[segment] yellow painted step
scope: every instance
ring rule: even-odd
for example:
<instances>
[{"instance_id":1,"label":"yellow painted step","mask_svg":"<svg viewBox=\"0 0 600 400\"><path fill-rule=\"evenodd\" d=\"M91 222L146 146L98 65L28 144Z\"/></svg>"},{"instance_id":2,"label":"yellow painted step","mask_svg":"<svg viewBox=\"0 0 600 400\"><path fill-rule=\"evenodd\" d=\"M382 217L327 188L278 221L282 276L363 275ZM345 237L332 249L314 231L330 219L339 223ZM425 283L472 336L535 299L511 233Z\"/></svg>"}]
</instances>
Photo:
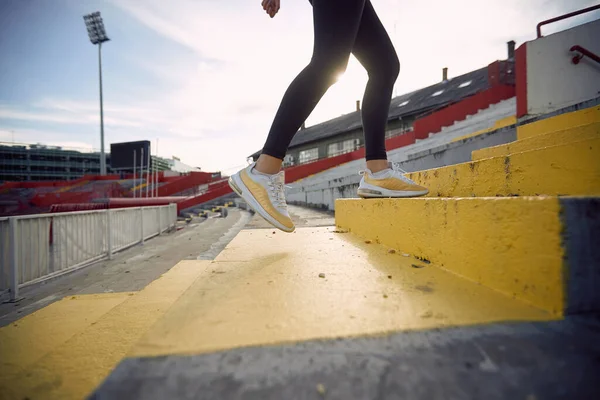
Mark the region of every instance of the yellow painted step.
<instances>
[{"instance_id":1,"label":"yellow painted step","mask_svg":"<svg viewBox=\"0 0 600 400\"><path fill-rule=\"evenodd\" d=\"M70 339L75 335L85 330L105 314L128 298L128 293L108 293L79 296L69 296L21 319L14 323L0 329L0 382L5 378L9 377L27 368Z\"/></svg>"},{"instance_id":2,"label":"yellow painted step","mask_svg":"<svg viewBox=\"0 0 600 400\"><path fill-rule=\"evenodd\" d=\"M586 225L582 219L592 217L600 205L599 198L514 197L510 198L428 198L363 200L359 199L337 199L336 204L336 225L358 236L413 255L480 284L558 315L565 313L600 309L599 288L590 285L596 275L593 258L599 256L586 246L586 240L593 243L593 223Z\"/></svg>"},{"instance_id":3,"label":"yellow painted step","mask_svg":"<svg viewBox=\"0 0 600 400\"><path fill-rule=\"evenodd\" d=\"M452 142L455 142L481 135L482 134L494 131L508 126L515 125L517 122L516 116L508 116L510 117L503 118L495 122L493 127L458 137L452 140Z\"/></svg>"},{"instance_id":4,"label":"yellow painted step","mask_svg":"<svg viewBox=\"0 0 600 400\"><path fill-rule=\"evenodd\" d=\"M28 321L22 320L0 330L0 337L9 339L1 343L10 360L21 360L21 352L26 359L17 369L6 369L7 365L3 364L0 386L0 398L63 399L84 399L105 378L149 327L157 321L194 281L210 261L187 262L183 261L139 292L114 295L121 301L108 310L106 296L90 295L76 296L85 307L72 307L67 299L45 308L27 317ZM23 336L32 342L35 336L44 342L46 334L65 328L69 332L61 334L61 340L54 340L44 345L42 352L35 349L23 350ZM101 315L83 329L70 329L66 327L96 315ZM120 296L126 296L124 302Z\"/></svg>"},{"instance_id":5,"label":"yellow painted step","mask_svg":"<svg viewBox=\"0 0 600 400\"><path fill-rule=\"evenodd\" d=\"M516 153L521 152L534 150L550 146L562 145L583 140L600 138L600 123L594 123L592 124L584 125L560 131L551 132L544 134L531 137L527 139L523 139L510 143L477 150L472 152L472 160L480 160L486 158L505 156Z\"/></svg>"},{"instance_id":6,"label":"yellow painted step","mask_svg":"<svg viewBox=\"0 0 600 400\"><path fill-rule=\"evenodd\" d=\"M507 321L544 320L555 318L550 314L458 277L432 265L426 265L399 253L390 254L387 248L374 243L368 244L348 234L336 233L333 227L318 228L299 228L292 234L259 229L242 231L224 250L211 266L135 346L129 356L152 356L170 354L196 354L240 347L294 342L312 339L384 334L388 332ZM411 264L420 264L418 269Z\"/></svg>"},{"instance_id":7,"label":"yellow painted step","mask_svg":"<svg viewBox=\"0 0 600 400\"><path fill-rule=\"evenodd\" d=\"M600 194L600 139L592 139L515 154L504 157L490 158L433 169L409 173L407 176L430 190L429 197L462 197L549 195L589 195Z\"/></svg>"},{"instance_id":8,"label":"yellow painted step","mask_svg":"<svg viewBox=\"0 0 600 400\"><path fill-rule=\"evenodd\" d=\"M523 125L517 127L517 137L519 140L545 134L550 132L559 131L593 123L600 122L600 106L596 106L564 114Z\"/></svg>"}]
</instances>

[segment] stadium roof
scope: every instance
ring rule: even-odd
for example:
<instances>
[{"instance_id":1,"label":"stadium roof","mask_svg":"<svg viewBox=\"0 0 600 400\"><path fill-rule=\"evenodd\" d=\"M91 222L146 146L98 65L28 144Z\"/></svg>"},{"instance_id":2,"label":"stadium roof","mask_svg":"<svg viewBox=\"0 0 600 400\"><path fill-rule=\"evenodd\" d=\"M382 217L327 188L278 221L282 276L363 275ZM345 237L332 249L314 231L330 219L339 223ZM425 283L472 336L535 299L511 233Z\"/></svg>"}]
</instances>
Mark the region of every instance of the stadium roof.
<instances>
[{"instance_id":1,"label":"stadium roof","mask_svg":"<svg viewBox=\"0 0 600 400\"><path fill-rule=\"evenodd\" d=\"M488 77L488 66L434 85L393 98L390 107L388 121L410 116L423 114L461 100L489 88ZM302 145L342 134L353 130L362 127L361 113L357 111L350 113L298 131L290 144L290 149ZM260 150L249 157L257 157L262 150Z\"/></svg>"}]
</instances>

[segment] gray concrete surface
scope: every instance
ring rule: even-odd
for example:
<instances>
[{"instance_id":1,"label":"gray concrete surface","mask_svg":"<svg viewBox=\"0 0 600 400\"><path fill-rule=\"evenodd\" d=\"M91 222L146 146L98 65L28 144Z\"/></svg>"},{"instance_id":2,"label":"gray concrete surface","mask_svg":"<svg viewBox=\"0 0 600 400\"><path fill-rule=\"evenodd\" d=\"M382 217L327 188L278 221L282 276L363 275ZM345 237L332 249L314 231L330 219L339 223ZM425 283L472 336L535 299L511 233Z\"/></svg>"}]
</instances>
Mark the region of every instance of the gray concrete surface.
<instances>
[{"instance_id":1,"label":"gray concrete surface","mask_svg":"<svg viewBox=\"0 0 600 400\"><path fill-rule=\"evenodd\" d=\"M211 354L192 356L169 356L124 360L89 398L94 400L115 399L316 399L374 399L435 400L439 399L534 400L567 399L600 399L600 386L597 382L600 371L600 322L598 318L588 317L548 323L501 324L393 334L385 337L313 341L289 345L239 349Z\"/></svg>"},{"instance_id":2,"label":"gray concrete surface","mask_svg":"<svg viewBox=\"0 0 600 400\"><path fill-rule=\"evenodd\" d=\"M600 236L600 197L567 198L560 198L561 210L561 217L564 228L562 232L562 245L565 250L564 261L568 265L567 298L566 312L570 313L593 312L600 312L600 248L598 244Z\"/></svg>"}]
</instances>

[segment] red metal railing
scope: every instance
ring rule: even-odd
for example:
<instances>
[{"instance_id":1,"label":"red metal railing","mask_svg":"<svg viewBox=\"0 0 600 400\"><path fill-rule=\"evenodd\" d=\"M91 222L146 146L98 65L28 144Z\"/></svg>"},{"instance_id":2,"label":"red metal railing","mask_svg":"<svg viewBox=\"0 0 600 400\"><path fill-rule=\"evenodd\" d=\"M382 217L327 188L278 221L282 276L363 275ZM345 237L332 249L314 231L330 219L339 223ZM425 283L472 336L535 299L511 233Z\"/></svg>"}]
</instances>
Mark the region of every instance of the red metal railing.
<instances>
[{"instance_id":1,"label":"red metal railing","mask_svg":"<svg viewBox=\"0 0 600 400\"><path fill-rule=\"evenodd\" d=\"M600 4L586 8L566 14L550 19L540 22L537 26L537 38L542 38L541 29L542 26L562 20L575 16L580 15L592 11L600 9Z\"/></svg>"},{"instance_id":2,"label":"red metal railing","mask_svg":"<svg viewBox=\"0 0 600 400\"><path fill-rule=\"evenodd\" d=\"M600 57L592 52L578 45L575 45L570 48L571 53L572 52L576 52L581 53L576 55L575 55L572 60L573 64L578 64L583 57L586 56L591 59L600 64Z\"/></svg>"}]
</instances>

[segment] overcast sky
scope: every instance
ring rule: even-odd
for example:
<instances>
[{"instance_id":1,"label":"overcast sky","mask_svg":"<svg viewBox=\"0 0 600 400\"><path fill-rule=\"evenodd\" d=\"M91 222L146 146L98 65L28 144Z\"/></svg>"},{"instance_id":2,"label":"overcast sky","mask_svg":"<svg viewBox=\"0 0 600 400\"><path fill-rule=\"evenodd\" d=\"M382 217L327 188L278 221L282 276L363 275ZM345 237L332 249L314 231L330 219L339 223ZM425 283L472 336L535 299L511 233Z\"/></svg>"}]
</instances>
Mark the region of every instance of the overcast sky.
<instances>
[{"instance_id":1,"label":"overcast sky","mask_svg":"<svg viewBox=\"0 0 600 400\"><path fill-rule=\"evenodd\" d=\"M184 162L207 170L229 173L245 165L246 157L262 147L282 95L291 81L310 59L313 37L311 7L307 0L282 0L281 12L271 20L260 7L261 0L0 0L0 140L99 149L98 51L88 40L82 15L95 11L101 11L110 41L102 47L105 115L105 145L108 150L111 142L152 140L153 152L158 138L158 155L165 157L177 156ZM395 90L396 96L440 81L443 67L448 67L451 77L483 67L496 60L506 58L506 42L512 39L520 44L535 37L535 27L538 21L598 3L583 0L371 0L393 41L401 62L401 71ZM326 95L307 121L308 126L353 111L356 100L361 99L367 77L361 66L352 57L347 73ZM598 12L544 28L545 34L600 17Z\"/></svg>"}]
</instances>

